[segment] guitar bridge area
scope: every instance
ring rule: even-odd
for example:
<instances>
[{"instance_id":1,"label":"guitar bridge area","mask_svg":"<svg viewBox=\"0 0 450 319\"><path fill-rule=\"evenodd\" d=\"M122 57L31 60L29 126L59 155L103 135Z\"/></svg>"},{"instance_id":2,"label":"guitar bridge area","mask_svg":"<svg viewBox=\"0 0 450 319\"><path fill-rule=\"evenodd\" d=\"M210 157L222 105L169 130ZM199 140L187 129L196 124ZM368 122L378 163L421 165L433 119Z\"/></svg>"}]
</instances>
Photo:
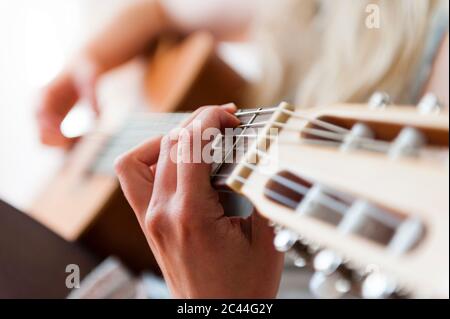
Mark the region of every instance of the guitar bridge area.
<instances>
[{"instance_id":1,"label":"guitar bridge area","mask_svg":"<svg viewBox=\"0 0 450 319\"><path fill-rule=\"evenodd\" d=\"M352 235L372 242L386 249L391 253L398 255L408 253L415 249L425 237L425 228L420 220L402 215L388 209L382 208L368 201L351 196L331 189L325 186L308 181L289 172L284 171L272 177L265 188L264 193L267 198L289 209L300 218L308 218L332 227L341 234Z\"/></svg>"}]
</instances>

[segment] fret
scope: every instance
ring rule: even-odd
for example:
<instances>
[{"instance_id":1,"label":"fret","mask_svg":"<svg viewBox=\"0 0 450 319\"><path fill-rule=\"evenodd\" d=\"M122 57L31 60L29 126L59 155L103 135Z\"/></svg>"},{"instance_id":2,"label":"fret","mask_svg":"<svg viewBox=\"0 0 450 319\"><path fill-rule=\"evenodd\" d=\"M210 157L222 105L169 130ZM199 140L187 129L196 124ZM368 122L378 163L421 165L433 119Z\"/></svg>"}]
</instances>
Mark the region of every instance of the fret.
<instances>
[{"instance_id":1,"label":"fret","mask_svg":"<svg viewBox=\"0 0 450 319\"><path fill-rule=\"evenodd\" d=\"M225 184L227 177L231 175L233 171L251 145L257 138L257 130L253 129L243 128L241 134L238 135L232 149L227 152L224 157L222 163L216 165L212 172L213 178L213 184L221 186ZM264 109L260 108L255 110L247 111L239 111L235 114L239 117L244 125L253 123L257 121L265 122L270 119L276 108L272 108ZM218 175L220 176L213 176Z\"/></svg>"},{"instance_id":2,"label":"fret","mask_svg":"<svg viewBox=\"0 0 450 319\"><path fill-rule=\"evenodd\" d=\"M238 117L248 115L253 115L268 114L272 114L277 110L276 106L275 108L269 108L250 110L240 110L234 114Z\"/></svg>"},{"instance_id":3,"label":"fret","mask_svg":"<svg viewBox=\"0 0 450 319\"><path fill-rule=\"evenodd\" d=\"M174 113L170 114L158 113L135 113L130 115L121 129L109 139L105 145L100 149L94 162L89 171L95 173L113 176L115 175L113 164L117 157L143 142L149 138L160 135L167 134L170 130L174 128L188 116L188 113ZM233 156L232 162L236 162L240 158L233 158L238 153L243 153L241 146L245 150L248 146L252 137L246 136L234 136L232 149L228 150L222 150L224 156L221 162L214 165L212 175L217 175L224 165L226 160L231 160L226 156ZM275 111L275 108L269 108L265 109L259 108L248 110L239 110L235 114L243 124L250 124L256 120L263 121ZM241 135L245 135L246 130L243 130Z\"/></svg>"},{"instance_id":4,"label":"fret","mask_svg":"<svg viewBox=\"0 0 450 319\"><path fill-rule=\"evenodd\" d=\"M233 160L235 155L235 151L233 151L243 143L240 142L244 141L244 144L247 139L241 137L247 133L245 128L239 136L235 137L235 141L231 149L232 150L225 150L225 153L220 164L213 166L212 172L213 180L213 184L224 184L226 178L222 177L213 177L216 175L223 175L228 176L234 168L236 161ZM241 121L241 123L252 123L256 118L258 113L261 109L249 111L240 111L236 112L238 117ZM230 161L230 156L232 158Z\"/></svg>"}]
</instances>

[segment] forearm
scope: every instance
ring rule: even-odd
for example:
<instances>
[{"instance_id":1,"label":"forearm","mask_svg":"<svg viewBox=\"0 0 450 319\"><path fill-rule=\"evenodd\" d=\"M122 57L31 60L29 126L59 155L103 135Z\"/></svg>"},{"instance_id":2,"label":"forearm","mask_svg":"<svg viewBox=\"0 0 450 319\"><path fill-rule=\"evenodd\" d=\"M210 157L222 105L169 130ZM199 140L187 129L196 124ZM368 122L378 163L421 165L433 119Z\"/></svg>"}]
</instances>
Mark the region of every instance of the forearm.
<instances>
[{"instance_id":1,"label":"forearm","mask_svg":"<svg viewBox=\"0 0 450 319\"><path fill-rule=\"evenodd\" d=\"M123 11L117 16L102 30L85 45L77 58L86 59L98 69L99 73L103 73L130 60L134 57L145 51L149 43L153 39L159 34L174 27L164 10L157 0L142 0L135 3Z\"/></svg>"}]
</instances>

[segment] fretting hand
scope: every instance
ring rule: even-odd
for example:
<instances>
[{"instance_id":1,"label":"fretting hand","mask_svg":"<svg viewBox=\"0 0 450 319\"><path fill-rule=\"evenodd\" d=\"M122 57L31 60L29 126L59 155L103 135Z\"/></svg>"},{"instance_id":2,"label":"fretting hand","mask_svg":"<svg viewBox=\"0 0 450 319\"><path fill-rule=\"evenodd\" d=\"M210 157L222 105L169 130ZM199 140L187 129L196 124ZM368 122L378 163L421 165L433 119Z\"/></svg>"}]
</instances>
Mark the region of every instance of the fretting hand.
<instances>
[{"instance_id":1,"label":"fretting hand","mask_svg":"<svg viewBox=\"0 0 450 319\"><path fill-rule=\"evenodd\" d=\"M283 266L283 255L275 251L272 244L273 230L268 226L268 222L255 212L250 218L226 217L217 195L210 183L210 165L203 163L185 163L181 161L176 162L171 159L171 150L176 146L178 157L192 151L193 120L201 121L202 131L209 127L221 129L238 126L239 120L232 114L236 107L228 105L220 107L208 107L197 110L183 126L191 134L181 134L177 141L168 136L152 139L121 157L117 162L116 169L123 190L136 215L174 297L181 298L272 298L276 296Z\"/></svg>"}]
</instances>

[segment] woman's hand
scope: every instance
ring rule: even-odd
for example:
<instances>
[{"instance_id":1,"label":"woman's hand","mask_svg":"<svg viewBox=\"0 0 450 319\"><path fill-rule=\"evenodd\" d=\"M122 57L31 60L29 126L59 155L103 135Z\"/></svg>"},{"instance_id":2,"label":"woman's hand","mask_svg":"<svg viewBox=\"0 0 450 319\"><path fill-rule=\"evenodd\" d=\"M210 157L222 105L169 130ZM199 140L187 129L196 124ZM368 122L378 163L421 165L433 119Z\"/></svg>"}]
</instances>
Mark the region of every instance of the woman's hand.
<instances>
[{"instance_id":1,"label":"woman's hand","mask_svg":"<svg viewBox=\"0 0 450 319\"><path fill-rule=\"evenodd\" d=\"M193 120L201 121L202 132L209 127L221 129L238 126L239 121L233 114L235 106L229 106L201 108L182 126L190 134L181 134L178 139L172 139L168 136L152 139L121 157L116 164L116 170L125 195L134 210L171 291L174 297L181 298L273 298L277 294L283 263L283 256L274 249L272 243L273 231L268 225L267 221L255 213L247 219L225 216L217 194L210 184L210 165L203 163L187 163L187 161L172 161L171 153L184 157L188 154L192 154Z\"/></svg>"},{"instance_id":2,"label":"woman's hand","mask_svg":"<svg viewBox=\"0 0 450 319\"><path fill-rule=\"evenodd\" d=\"M99 109L95 92L97 80L101 72L95 64L88 59L79 59L77 63L72 67L62 73L46 87L42 91L37 107L37 112L36 114L40 138L42 143L51 146L66 147L70 147L76 139L71 139L64 136L61 131L60 127L63 120L78 100L83 99L87 100L97 114L99 113Z\"/></svg>"}]
</instances>

